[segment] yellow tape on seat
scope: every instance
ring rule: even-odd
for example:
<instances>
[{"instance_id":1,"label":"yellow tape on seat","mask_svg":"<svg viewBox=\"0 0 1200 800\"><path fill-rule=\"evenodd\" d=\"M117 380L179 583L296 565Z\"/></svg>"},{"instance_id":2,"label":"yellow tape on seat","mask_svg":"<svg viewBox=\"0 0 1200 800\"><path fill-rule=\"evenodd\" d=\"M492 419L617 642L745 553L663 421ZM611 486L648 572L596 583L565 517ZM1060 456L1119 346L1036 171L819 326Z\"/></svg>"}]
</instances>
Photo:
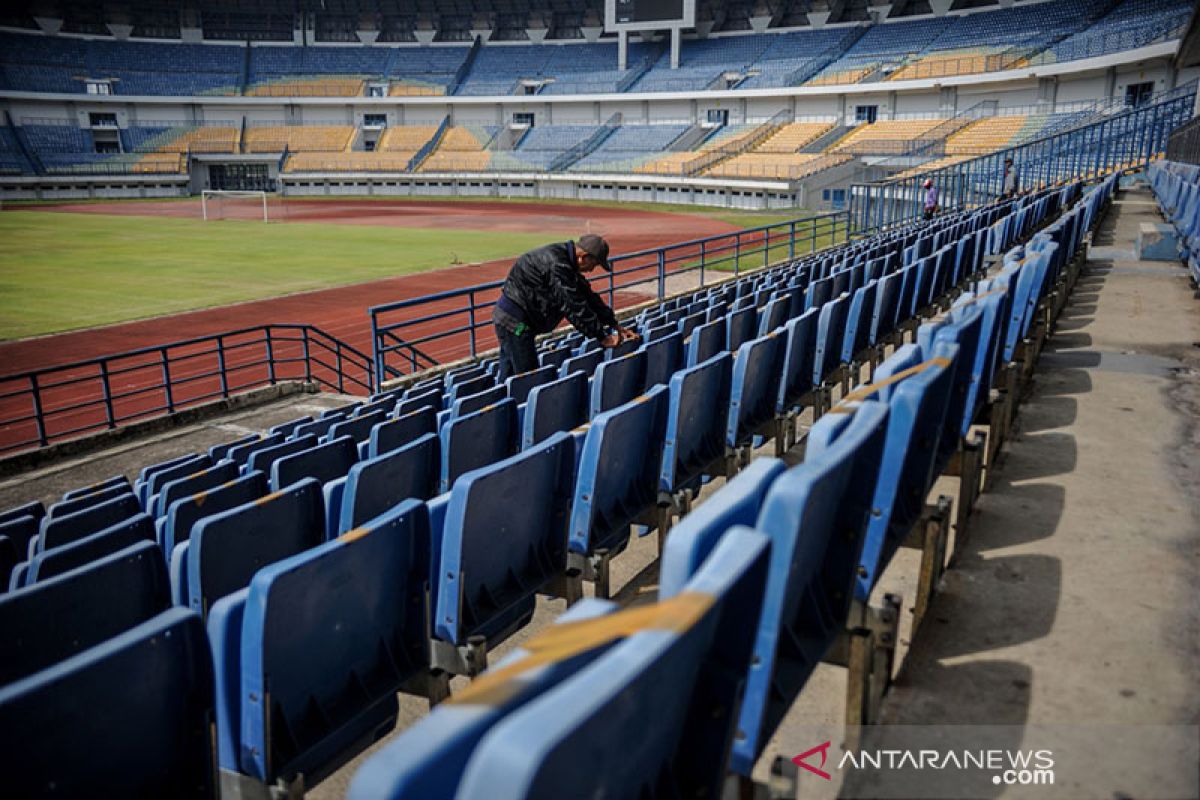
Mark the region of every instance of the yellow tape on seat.
<instances>
[{"instance_id":1,"label":"yellow tape on seat","mask_svg":"<svg viewBox=\"0 0 1200 800\"><path fill-rule=\"evenodd\" d=\"M884 379L859 388L843 397L836 406L830 409L828 413L852 413L856 410L845 404L864 400L881 389L924 371L932 366L948 367L951 363L949 359L942 357L936 357L894 374Z\"/></svg>"}]
</instances>

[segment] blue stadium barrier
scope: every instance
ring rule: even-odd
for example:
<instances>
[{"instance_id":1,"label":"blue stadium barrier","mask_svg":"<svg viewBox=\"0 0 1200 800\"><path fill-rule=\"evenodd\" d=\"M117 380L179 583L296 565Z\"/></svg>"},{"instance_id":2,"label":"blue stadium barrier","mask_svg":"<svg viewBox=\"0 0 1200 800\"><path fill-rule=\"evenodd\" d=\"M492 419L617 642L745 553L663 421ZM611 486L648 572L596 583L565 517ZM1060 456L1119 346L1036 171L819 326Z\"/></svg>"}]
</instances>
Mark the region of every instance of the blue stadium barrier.
<instances>
[{"instance_id":1,"label":"blue stadium barrier","mask_svg":"<svg viewBox=\"0 0 1200 800\"><path fill-rule=\"evenodd\" d=\"M410 498L425 500L433 497L438 491L440 471L440 448L438 438L432 434L426 434L405 446L375 458L363 461L352 466L344 480L326 484L327 530L330 534L345 533L382 514L389 509Z\"/></svg>"},{"instance_id":2,"label":"blue stadium barrier","mask_svg":"<svg viewBox=\"0 0 1200 800\"><path fill-rule=\"evenodd\" d=\"M422 502L409 501L352 533L262 568L254 575L248 587L217 602L208 621L217 678L218 751L223 786L259 785L259 792L280 782L310 787L393 728L398 714L397 692L406 680L426 671L428 662L426 585L430 546L427 510Z\"/></svg>"},{"instance_id":3,"label":"blue stadium barrier","mask_svg":"<svg viewBox=\"0 0 1200 800\"><path fill-rule=\"evenodd\" d=\"M582 372L576 372L557 380L534 388L530 392L522 421L521 448L528 449L557 432L571 430L587 422L588 418L588 377Z\"/></svg>"},{"instance_id":4,"label":"blue stadium barrier","mask_svg":"<svg viewBox=\"0 0 1200 800\"><path fill-rule=\"evenodd\" d=\"M749 529L728 533L679 595L660 599L660 605L673 603L689 610L688 623L663 630L652 622L643 630L637 630L573 676L502 719L481 739L465 770L458 793L466 797L486 795L495 799L561 797L564 776L570 776L571 792L590 797L720 796L725 777L725 757L735 724L740 686L753 643L753 630L745 621L760 615L770 547L766 537Z\"/></svg>"},{"instance_id":5,"label":"blue stadium barrier","mask_svg":"<svg viewBox=\"0 0 1200 800\"><path fill-rule=\"evenodd\" d=\"M434 409L425 407L401 416L377 424L373 427L366 452L366 457L375 458L405 446L425 435L438 433L437 415Z\"/></svg>"},{"instance_id":6,"label":"blue stadium barrier","mask_svg":"<svg viewBox=\"0 0 1200 800\"><path fill-rule=\"evenodd\" d=\"M483 636L491 647L528 622L534 610L535 596L549 580L562 574L566 566L567 536L574 477L574 443L569 434L559 433L519 454L468 473L456 480L449 495L442 528L432 530L437 570L434 638L452 646L466 644L470 637Z\"/></svg>"},{"instance_id":7,"label":"blue stadium barrier","mask_svg":"<svg viewBox=\"0 0 1200 800\"><path fill-rule=\"evenodd\" d=\"M449 420L442 428L440 434L442 456L441 461L440 492L448 491L459 476L469 471L506 458L517 451L518 436L516 406L512 400L506 398L498 403L468 415Z\"/></svg>"},{"instance_id":8,"label":"blue stadium barrier","mask_svg":"<svg viewBox=\"0 0 1200 800\"><path fill-rule=\"evenodd\" d=\"M431 710L430 714L411 727L366 761L351 780L348 797L352 800L434 800L454 797L467 762L483 735L501 719L560 683L608 649L600 646L591 651L548 665L513 684L512 691L490 703L442 703ZM613 603L589 598L572 605L553 622L555 627L614 613L618 607ZM528 652L518 648L497 664L496 669L520 662Z\"/></svg>"},{"instance_id":9,"label":"blue stadium barrier","mask_svg":"<svg viewBox=\"0 0 1200 800\"><path fill-rule=\"evenodd\" d=\"M731 770L747 778L764 746L846 620L882 452L887 419L887 406L877 402L863 402L833 446L783 474L770 488L755 527L771 537L771 564L765 598L731 760ZM821 427L843 425L842 415L826 415L815 424L809 439L821 439Z\"/></svg>"},{"instance_id":10,"label":"blue stadium barrier","mask_svg":"<svg viewBox=\"0 0 1200 800\"><path fill-rule=\"evenodd\" d=\"M706 475L724 474L725 468L725 435L729 402L733 358L727 353L722 353L698 365L679 371L671 378L667 406L664 444L658 481L659 527L661 537L675 514L684 515L689 510L692 496L699 491L701 479Z\"/></svg>"},{"instance_id":11,"label":"blue stadium barrier","mask_svg":"<svg viewBox=\"0 0 1200 800\"><path fill-rule=\"evenodd\" d=\"M151 542L140 542L93 562L0 597L0 641L4 641L5 657L0 662L0 685L7 685L40 671L113 637L150 619L171 606L170 587L161 553Z\"/></svg>"},{"instance_id":12,"label":"blue stadium barrier","mask_svg":"<svg viewBox=\"0 0 1200 800\"><path fill-rule=\"evenodd\" d=\"M192 496L200 492L206 492L237 479L239 475L239 468L234 462L225 461L194 474L167 482L155 496L151 511L152 516L160 518L166 514L172 503L182 498Z\"/></svg>"},{"instance_id":13,"label":"blue stadium barrier","mask_svg":"<svg viewBox=\"0 0 1200 800\"><path fill-rule=\"evenodd\" d=\"M40 551L31 557L23 577L23 585L28 586L88 564L98 559L142 541L154 542L154 521L146 514L140 513L93 534L64 545Z\"/></svg>"},{"instance_id":14,"label":"blue stadium barrier","mask_svg":"<svg viewBox=\"0 0 1200 800\"><path fill-rule=\"evenodd\" d=\"M350 467L356 463L358 452L353 439L349 435L345 435L314 447L277 459L271 466L270 484L272 491L280 491L304 478L312 478L323 484L345 476Z\"/></svg>"},{"instance_id":15,"label":"blue stadium barrier","mask_svg":"<svg viewBox=\"0 0 1200 800\"><path fill-rule=\"evenodd\" d=\"M617 359L604 361L597 366L591 385L589 408L589 418L593 419L599 414L627 403L642 392L645 386L647 361L644 353L634 352Z\"/></svg>"},{"instance_id":16,"label":"blue stadium barrier","mask_svg":"<svg viewBox=\"0 0 1200 800\"><path fill-rule=\"evenodd\" d=\"M42 520L39 535L32 540L36 553L69 544L89 536L127 519L141 512L142 508L137 498L130 494L125 494L78 512L53 519L47 517Z\"/></svg>"},{"instance_id":17,"label":"blue stadium barrier","mask_svg":"<svg viewBox=\"0 0 1200 800\"><path fill-rule=\"evenodd\" d=\"M270 475L273 464L281 458L313 448L320 442L317 434L311 432L299 434L285 442L258 450L251 454L244 469L248 472L255 471L261 471ZM332 420L330 427L337 422Z\"/></svg>"},{"instance_id":18,"label":"blue stadium barrier","mask_svg":"<svg viewBox=\"0 0 1200 800\"><path fill-rule=\"evenodd\" d=\"M195 524L185 553L189 607L206 617L214 601L246 586L257 571L265 566L313 547L325 540L325 524L320 483L312 479L305 479L280 492L276 492L249 503L202 519Z\"/></svg>"},{"instance_id":19,"label":"blue stadium barrier","mask_svg":"<svg viewBox=\"0 0 1200 800\"><path fill-rule=\"evenodd\" d=\"M580 454L569 525L567 570L595 583L595 597L607 598L609 590L608 560L626 549L632 525L639 524L651 529L656 528L657 489L666 423L667 387L659 385L640 397L596 416L586 432Z\"/></svg>"},{"instance_id":20,"label":"blue stadium barrier","mask_svg":"<svg viewBox=\"0 0 1200 800\"><path fill-rule=\"evenodd\" d=\"M214 754L210 730L213 720L213 679L209 646L202 623L190 609L168 609L152 619L42 671L0 689L0 762L6 770L5 793L15 797L43 797L49 786L61 797L188 798L207 800L215 796Z\"/></svg>"}]
</instances>

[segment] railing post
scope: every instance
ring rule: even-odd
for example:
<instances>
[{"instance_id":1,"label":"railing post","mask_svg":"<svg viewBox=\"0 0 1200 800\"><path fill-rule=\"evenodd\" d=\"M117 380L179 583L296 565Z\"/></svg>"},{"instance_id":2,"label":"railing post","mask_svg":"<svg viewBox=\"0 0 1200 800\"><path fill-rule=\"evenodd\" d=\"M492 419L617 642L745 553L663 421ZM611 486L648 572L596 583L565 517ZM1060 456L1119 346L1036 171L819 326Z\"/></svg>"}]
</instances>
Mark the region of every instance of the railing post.
<instances>
[{"instance_id":1,"label":"railing post","mask_svg":"<svg viewBox=\"0 0 1200 800\"><path fill-rule=\"evenodd\" d=\"M171 386L171 379L169 365L169 360L166 348L161 348L159 352L162 371L163 381L168 413L173 413L174 409L173 394Z\"/></svg>"},{"instance_id":2,"label":"railing post","mask_svg":"<svg viewBox=\"0 0 1200 800\"><path fill-rule=\"evenodd\" d=\"M344 375L342 349L342 341L334 339L335 347L334 346L336 368L337 372L339 392L344 394Z\"/></svg>"},{"instance_id":3,"label":"railing post","mask_svg":"<svg viewBox=\"0 0 1200 800\"><path fill-rule=\"evenodd\" d=\"M735 277L739 276L740 272L741 239L741 233L739 232L735 234L734 251L734 267L733 272Z\"/></svg>"},{"instance_id":4,"label":"railing post","mask_svg":"<svg viewBox=\"0 0 1200 800\"><path fill-rule=\"evenodd\" d=\"M306 326L302 328L302 346L305 368L305 382L312 382L312 368L309 343L309 328Z\"/></svg>"},{"instance_id":5,"label":"railing post","mask_svg":"<svg viewBox=\"0 0 1200 800\"><path fill-rule=\"evenodd\" d=\"M764 248L763 267L766 268L770 262L770 229L766 228L763 232L764 238Z\"/></svg>"},{"instance_id":6,"label":"railing post","mask_svg":"<svg viewBox=\"0 0 1200 800\"><path fill-rule=\"evenodd\" d=\"M384 364L385 357L380 335L378 324L378 314L372 309L370 313L371 319L372 352L374 367L375 379L381 387L385 379Z\"/></svg>"},{"instance_id":7,"label":"railing post","mask_svg":"<svg viewBox=\"0 0 1200 800\"><path fill-rule=\"evenodd\" d=\"M115 411L113 405L107 360L100 362L103 396L106 412L106 421L109 428L111 429L115 427Z\"/></svg>"},{"instance_id":8,"label":"railing post","mask_svg":"<svg viewBox=\"0 0 1200 800\"><path fill-rule=\"evenodd\" d=\"M469 295L468 311L470 335L470 353L472 358L477 357L476 322L476 295L473 290Z\"/></svg>"},{"instance_id":9,"label":"railing post","mask_svg":"<svg viewBox=\"0 0 1200 800\"><path fill-rule=\"evenodd\" d=\"M792 220L789 225L788 257L790 261L795 259L795 248L796 226L795 220Z\"/></svg>"},{"instance_id":10,"label":"railing post","mask_svg":"<svg viewBox=\"0 0 1200 800\"><path fill-rule=\"evenodd\" d=\"M269 383L274 386L277 382L277 377L274 359L272 332L271 326L264 326L269 379Z\"/></svg>"},{"instance_id":11,"label":"railing post","mask_svg":"<svg viewBox=\"0 0 1200 800\"><path fill-rule=\"evenodd\" d=\"M660 302L665 299L666 289L665 283L666 279L665 271L666 267L665 260L665 250L659 249L657 253L657 297Z\"/></svg>"},{"instance_id":12,"label":"railing post","mask_svg":"<svg viewBox=\"0 0 1200 800\"><path fill-rule=\"evenodd\" d=\"M38 439L40 447L48 445L48 438L46 433L44 415L41 399L37 373L33 373L30 377L31 387L31 397L34 409L34 416ZM110 427L112 426L111 410L109 417Z\"/></svg>"},{"instance_id":13,"label":"railing post","mask_svg":"<svg viewBox=\"0 0 1200 800\"><path fill-rule=\"evenodd\" d=\"M226 398L229 396L228 381L224 350L223 336L217 336L218 370L221 388L222 397Z\"/></svg>"}]
</instances>

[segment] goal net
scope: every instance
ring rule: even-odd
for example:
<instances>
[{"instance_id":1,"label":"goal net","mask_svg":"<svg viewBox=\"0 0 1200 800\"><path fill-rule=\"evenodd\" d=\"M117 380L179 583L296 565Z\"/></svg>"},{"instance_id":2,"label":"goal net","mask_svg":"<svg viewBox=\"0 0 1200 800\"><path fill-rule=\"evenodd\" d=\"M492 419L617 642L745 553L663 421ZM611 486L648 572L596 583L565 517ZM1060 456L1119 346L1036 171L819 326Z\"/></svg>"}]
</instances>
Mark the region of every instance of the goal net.
<instances>
[{"instance_id":1,"label":"goal net","mask_svg":"<svg viewBox=\"0 0 1200 800\"><path fill-rule=\"evenodd\" d=\"M270 216L267 191L202 190L202 212L204 220L216 220L233 219L270 221Z\"/></svg>"}]
</instances>

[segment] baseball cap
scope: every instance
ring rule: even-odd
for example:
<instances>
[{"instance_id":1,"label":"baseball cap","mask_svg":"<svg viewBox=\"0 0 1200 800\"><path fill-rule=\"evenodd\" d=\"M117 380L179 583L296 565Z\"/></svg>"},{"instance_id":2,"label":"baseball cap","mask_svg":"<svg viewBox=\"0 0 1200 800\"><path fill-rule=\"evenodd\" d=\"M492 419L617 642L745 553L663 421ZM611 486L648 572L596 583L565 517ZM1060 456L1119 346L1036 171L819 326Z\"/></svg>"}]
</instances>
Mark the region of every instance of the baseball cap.
<instances>
[{"instance_id":1,"label":"baseball cap","mask_svg":"<svg viewBox=\"0 0 1200 800\"><path fill-rule=\"evenodd\" d=\"M608 243L600 236L593 234L585 234L579 238L577 245L580 249L594 258L598 261L599 265L607 271L611 272L612 268L608 261L609 249Z\"/></svg>"}]
</instances>

